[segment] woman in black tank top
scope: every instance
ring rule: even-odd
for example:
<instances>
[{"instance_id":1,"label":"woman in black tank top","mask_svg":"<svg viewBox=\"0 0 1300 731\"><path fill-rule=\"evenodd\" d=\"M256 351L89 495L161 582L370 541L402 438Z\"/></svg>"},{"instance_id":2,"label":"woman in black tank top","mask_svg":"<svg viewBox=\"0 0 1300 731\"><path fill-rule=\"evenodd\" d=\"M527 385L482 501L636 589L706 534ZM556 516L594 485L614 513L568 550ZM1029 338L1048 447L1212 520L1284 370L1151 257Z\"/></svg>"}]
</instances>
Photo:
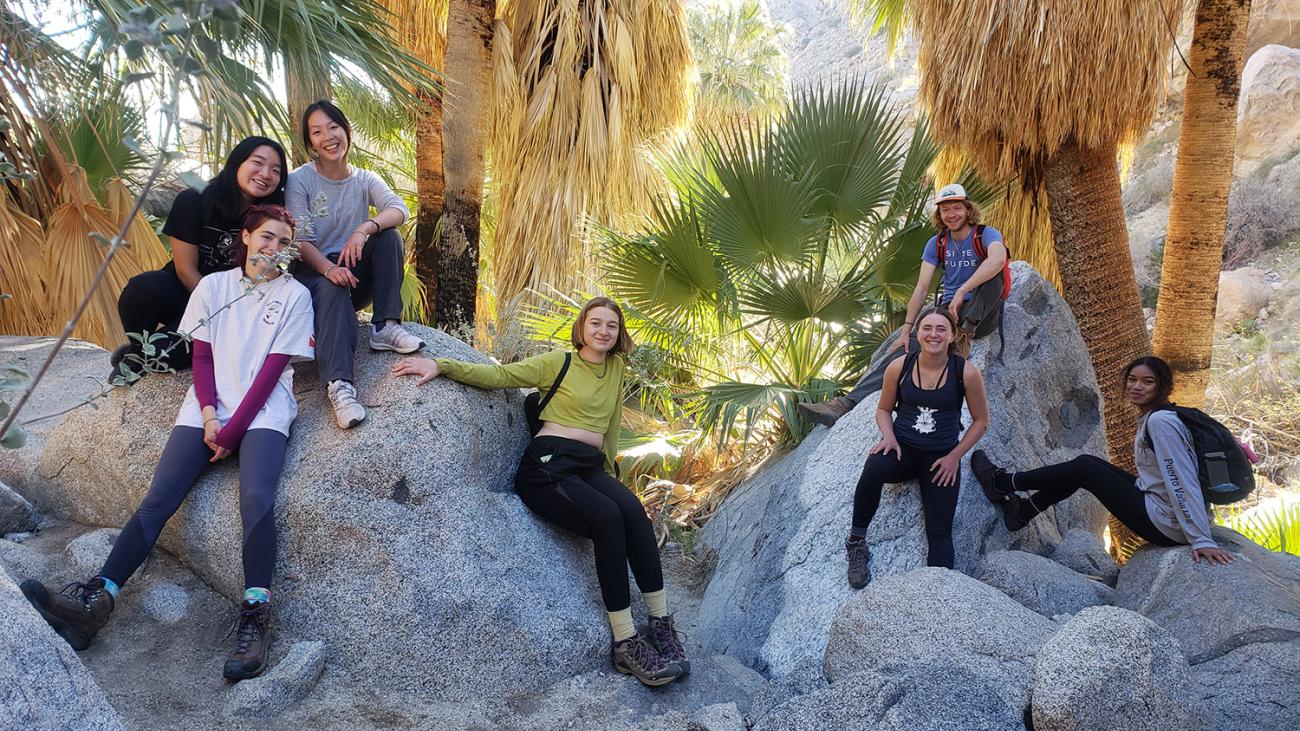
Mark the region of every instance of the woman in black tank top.
<instances>
[{"instance_id":1,"label":"woman in black tank top","mask_svg":"<svg viewBox=\"0 0 1300 731\"><path fill-rule=\"evenodd\" d=\"M883 437L871 450L856 488L851 532L846 545L849 584L859 589L870 580L867 534L870 523L879 506L883 484L916 479L920 486L928 548L928 565L953 568L955 558L951 532L960 481L960 460L988 430L989 414L982 375L979 370L954 353L955 321L946 309L932 308L923 313L916 323L920 349L888 365L875 418ZM961 436L961 407L964 399L973 421Z\"/></svg>"}]
</instances>

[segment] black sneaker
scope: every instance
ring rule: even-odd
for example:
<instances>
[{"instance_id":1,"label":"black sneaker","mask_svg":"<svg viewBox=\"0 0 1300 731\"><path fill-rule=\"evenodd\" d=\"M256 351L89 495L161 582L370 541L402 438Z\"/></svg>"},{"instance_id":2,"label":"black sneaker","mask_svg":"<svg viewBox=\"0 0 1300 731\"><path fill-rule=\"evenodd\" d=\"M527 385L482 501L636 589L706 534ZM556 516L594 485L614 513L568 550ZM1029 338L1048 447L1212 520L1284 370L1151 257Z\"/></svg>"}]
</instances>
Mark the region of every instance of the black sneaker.
<instances>
[{"instance_id":1,"label":"black sneaker","mask_svg":"<svg viewBox=\"0 0 1300 731\"><path fill-rule=\"evenodd\" d=\"M234 634L236 638L236 646L224 665L223 675L227 680L237 681L252 678L262 673L267 664L270 644L269 621L270 610L268 602L243 602L239 616L227 636Z\"/></svg>"},{"instance_id":2,"label":"black sneaker","mask_svg":"<svg viewBox=\"0 0 1300 731\"><path fill-rule=\"evenodd\" d=\"M613 642L612 650L614 667L619 672L635 676L640 682L649 687L658 687L671 682L683 673L679 665L666 661L646 638L639 634L625 640Z\"/></svg>"},{"instance_id":3,"label":"black sneaker","mask_svg":"<svg viewBox=\"0 0 1300 731\"><path fill-rule=\"evenodd\" d=\"M850 586L854 589L859 589L867 585L871 579L869 564L870 553L865 539L858 540L848 540L845 545L848 563L847 575Z\"/></svg>"},{"instance_id":4,"label":"black sneaker","mask_svg":"<svg viewBox=\"0 0 1300 731\"><path fill-rule=\"evenodd\" d=\"M1022 529L1026 524L1020 517L1021 498L1015 491L999 487L997 478L1008 474L1006 470L994 464L983 450L975 450L971 455L970 466L987 499L1001 510L1004 522L1008 530L1013 532Z\"/></svg>"},{"instance_id":5,"label":"black sneaker","mask_svg":"<svg viewBox=\"0 0 1300 731\"><path fill-rule=\"evenodd\" d=\"M680 667L682 676L690 673L690 663L686 656L686 652L675 627L672 615L664 617L650 616L647 627L647 638L664 660L669 663L675 663Z\"/></svg>"},{"instance_id":6,"label":"black sneaker","mask_svg":"<svg viewBox=\"0 0 1300 731\"><path fill-rule=\"evenodd\" d=\"M75 582L69 584L56 594L51 592L42 584L34 580L25 580L20 587L22 593L49 625L77 651L86 649L112 613L115 603L113 597L106 589L102 577L94 577L85 583Z\"/></svg>"}]
</instances>

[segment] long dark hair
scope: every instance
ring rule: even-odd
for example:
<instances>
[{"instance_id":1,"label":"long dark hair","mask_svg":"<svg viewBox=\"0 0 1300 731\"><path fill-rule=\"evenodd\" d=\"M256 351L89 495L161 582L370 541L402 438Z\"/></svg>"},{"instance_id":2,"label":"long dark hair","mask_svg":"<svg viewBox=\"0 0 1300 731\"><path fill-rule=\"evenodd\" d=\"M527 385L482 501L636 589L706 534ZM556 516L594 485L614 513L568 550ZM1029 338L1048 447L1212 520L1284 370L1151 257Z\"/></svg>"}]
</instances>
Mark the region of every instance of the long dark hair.
<instances>
[{"instance_id":1,"label":"long dark hair","mask_svg":"<svg viewBox=\"0 0 1300 731\"><path fill-rule=\"evenodd\" d=\"M352 127L342 110L329 100L318 100L307 107L304 111L301 118L301 134L304 151L310 154L312 147L308 123L308 119L315 111L322 111L330 120L339 125L344 129L350 153L352 144Z\"/></svg>"},{"instance_id":2,"label":"long dark hair","mask_svg":"<svg viewBox=\"0 0 1300 731\"><path fill-rule=\"evenodd\" d=\"M285 201L285 187L289 170L286 153L280 143L264 136L251 136L239 142L229 154L220 172L211 179L201 194L210 218L214 216L226 220L242 220L242 215L247 205L283 205ZM262 146L268 146L275 150L281 162L281 176L277 187L272 193L262 198L246 202L237 183L237 171L256 149Z\"/></svg>"},{"instance_id":3,"label":"long dark hair","mask_svg":"<svg viewBox=\"0 0 1300 731\"><path fill-rule=\"evenodd\" d=\"M1124 370L1121 380L1121 389L1125 386L1132 370L1139 366L1145 366L1150 369L1156 378L1157 386L1155 395L1151 406L1161 406L1168 403L1174 386L1174 378L1172 370L1166 361L1156 356L1143 356L1132 361Z\"/></svg>"}]
</instances>

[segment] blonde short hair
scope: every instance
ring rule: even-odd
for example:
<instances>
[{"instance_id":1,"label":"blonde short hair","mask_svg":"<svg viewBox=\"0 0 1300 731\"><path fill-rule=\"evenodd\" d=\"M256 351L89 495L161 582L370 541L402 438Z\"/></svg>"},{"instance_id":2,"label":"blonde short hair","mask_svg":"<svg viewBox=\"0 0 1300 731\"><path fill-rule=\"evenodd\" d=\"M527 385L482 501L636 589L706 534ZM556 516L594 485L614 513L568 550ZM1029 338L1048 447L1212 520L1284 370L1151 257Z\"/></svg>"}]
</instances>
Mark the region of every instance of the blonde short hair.
<instances>
[{"instance_id":1,"label":"blonde short hair","mask_svg":"<svg viewBox=\"0 0 1300 731\"><path fill-rule=\"evenodd\" d=\"M634 349L635 345L627 329L623 312L620 306L609 297L596 297L584 304L574 322L571 331L571 342L575 349L581 349L585 344L582 337L583 324L590 311L597 307L604 307L613 311L618 316L619 330L618 338L609 354L629 353Z\"/></svg>"}]
</instances>

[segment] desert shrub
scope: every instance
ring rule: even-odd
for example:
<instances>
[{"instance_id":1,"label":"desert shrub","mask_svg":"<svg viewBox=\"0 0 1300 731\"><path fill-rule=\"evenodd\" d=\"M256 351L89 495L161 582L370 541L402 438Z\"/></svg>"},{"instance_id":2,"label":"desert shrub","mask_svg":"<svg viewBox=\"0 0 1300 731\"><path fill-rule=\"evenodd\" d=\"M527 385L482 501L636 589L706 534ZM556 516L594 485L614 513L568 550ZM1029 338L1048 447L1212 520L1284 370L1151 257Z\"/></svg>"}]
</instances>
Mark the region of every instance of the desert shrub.
<instances>
[{"instance_id":1,"label":"desert shrub","mask_svg":"<svg viewBox=\"0 0 1300 731\"><path fill-rule=\"evenodd\" d=\"M1300 203L1293 191L1284 191L1281 186L1267 182L1259 177L1252 177L1235 182L1230 194L1225 235L1223 269L1230 270L1244 266L1256 260L1263 251L1296 238L1300 236Z\"/></svg>"}]
</instances>

